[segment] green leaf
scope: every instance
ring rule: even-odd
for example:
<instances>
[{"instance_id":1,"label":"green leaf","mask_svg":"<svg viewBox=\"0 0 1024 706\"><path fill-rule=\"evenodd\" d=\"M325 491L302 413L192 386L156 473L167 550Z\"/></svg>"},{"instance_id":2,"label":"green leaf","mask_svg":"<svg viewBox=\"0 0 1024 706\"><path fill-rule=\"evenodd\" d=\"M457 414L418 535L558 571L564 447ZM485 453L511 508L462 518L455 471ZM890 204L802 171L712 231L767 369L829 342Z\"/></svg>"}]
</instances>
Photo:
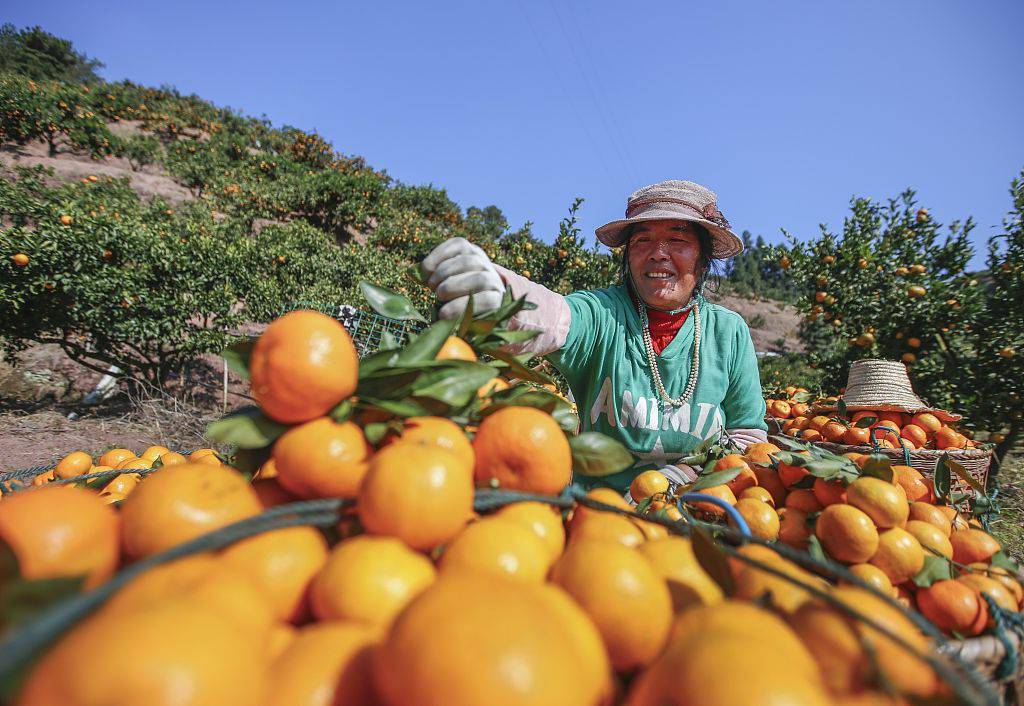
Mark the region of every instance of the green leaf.
<instances>
[{"instance_id":1,"label":"green leaf","mask_svg":"<svg viewBox=\"0 0 1024 706\"><path fill-rule=\"evenodd\" d=\"M460 338L466 339L469 332L469 328L473 321L474 309L474 304L473 295L471 294L468 299L467 304L461 316L459 317L457 331L456 335Z\"/></svg>"},{"instance_id":2,"label":"green leaf","mask_svg":"<svg viewBox=\"0 0 1024 706\"><path fill-rule=\"evenodd\" d=\"M942 459L951 471L958 477L972 488L976 492L983 495L985 494L985 487L969 474L969 473L963 465L949 457L948 453L943 455Z\"/></svg>"},{"instance_id":3,"label":"green leaf","mask_svg":"<svg viewBox=\"0 0 1024 706\"><path fill-rule=\"evenodd\" d=\"M951 478L948 454L944 454L940 458L936 466L933 481L936 498L948 504L950 500Z\"/></svg>"},{"instance_id":4,"label":"green leaf","mask_svg":"<svg viewBox=\"0 0 1024 706\"><path fill-rule=\"evenodd\" d=\"M392 351L398 349L400 346L399 342L391 331L386 330L381 333L381 339L380 350L385 351Z\"/></svg>"},{"instance_id":5,"label":"green leaf","mask_svg":"<svg viewBox=\"0 0 1024 706\"><path fill-rule=\"evenodd\" d=\"M812 534L808 539L808 553L814 558L820 562L827 563L831 561L820 541L816 535Z\"/></svg>"},{"instance_id":6,"label":"green leaf","mask_svg":"<svg viewBox=\"0 0 1024 706\"><path fill-rule=\"evenodd\" d=\"M857 422L853 423L856 428L868 428L877 421L877 417L869 416L860 418Z\"/></svg>"},{"instance_id":7,"label":"green leaf","mask_svg":"<svg viewBox=\"0 0 1024 706\"><path fill-rule=\"evenodd\" d=\"M722 485L732 480L740 474L742 468L737 467L709 473L700 477L691 485L687 487L687 492L695 492L712 487ZM708 462L713 464L713 461Z\"/></svg>"},{"instance_id":8,"label":"green leaf","mask_svg":"<svg viewBox=\"0 0 1024 706\"><path fill-rule=\"evenodd\" d=\"M892 467L892 463L889 457L878 454L872 454L864 464L861 470L862 475L881 479L892 484L895 475Z\"/></svg>"},{"instance_id":9,"label":"green leaf","mask_svg":"<svg viewBox=\"0 0 1024 706\"><path fill-rule=\"evenodd\" d=\"M370 307L377 313L385 317L397 320L412 320L426 323L426 319L417 311L411 301L405 296L386 288L362 280L359 285L363 295Z\"/></svg>"},{"instance_id":10,"label":"green leaf","mask_svg":"<svg viewBox=\"0 0 1024 706\"><path fill-rule=\"evenodd\" d=\"M913 583L917 586L922 588L927 587L940 580L953 579L953 565L949 560L943 557L927 553L923 567L912 579Z\"/></svg>"},{"instance_id":11,"label":"green leaf","mask_svg":"<svg viewBox=\"0 0 1024 706\"><path fill-rule=\"evenodd\" d=\"M355 407L349 398L341 402L330 411L327 416L337 423L343 423L349 421L355 412Z\"/></svg>"},{"instance_id":12,"label":"green leaf","mask_svg":"<svg viewBox=\"0 0 1024 706\"><path fill-rule=\"evenodd\" d=\"M255 345L257 339L249 338L235 343L222 351L221 355L226 362L229 368L245 379L249 379L250 375L249 370L249 362L252 350Z\"/></svg>"},{"instance_id":13,"label":"green leaf","mask_svg":"<svg viewBox=\"0 0 1024 706\"><path fill-rule=\"evenodd\" d=\"M40 614L50 607L80 592L86 576L29 580L19 579L0 587L0 624L5 632L18 625L28 621Z\"/></svg>"},{"instance_id":14,"label":"green leaf","mask_svg":"<svg viewBox=\"0 0 1024 706\"><path fill-rule=\"evenodd\" d=\"M697 560L701 567L718 585L727 596L731 596L735 590L735 583L725 554L718 548L708 532L701 527L694 525L692 529L691 542Z\"/></svg>"},{"instance_id":15,"label":"green leaf","mask_svg":"<svg viewBox=\"0 0 1024 706\"><path fill-rule=\"evenodd\" d=\"M541 334L540 330L527 330L505 330L495 331L493 335L508 343L514 344L524 342L531 340Z\"/></svg>"},{"instance_id":16,"label":"green leaf","mask_svg":"<svg viewBox=\"0 0 1024 706\"><path fill-rule=\"evenodd\" d=\"M238 449L228 465L242 473L251 477L271 456L272 447L268 446L260 449Z\"/></svg>"},{"instance_id":17,"label":"green leaf","mask_svg":"<svg viewBox=\"0 0 1024 706\"><path fill-rule=\"evenodd\" d=\"M455 329L457 321L453 320L438 321L411 338L408 344L398 352L394 365L406 365L415 364L435 359L445 342Z\"/></svg>"},{"instance_id":18,"label":"green leaf","mask_svg":"<svg viewBox=\"0 0 1024 706\"><path fill-rule=\"evenodd\" d=\"M1019 572L1019 564L1011 557L1003 551L1001 550L992 555L990 562L991 566L1005 569L1015 575Z\"/></svg>"},{"instance_id":19,"label":"green leaf","mask_svg":"<svg viewBox=\"0 0 1024 706\"><path fill-rule=\"evenodd\" d=\"M550 384L552 381L548 376L533 370L525 365L519 357L503 350L497 345L480 346L480 351L505 363L508 367L513 376L521 380L543 384ZM531 354L526 354L523 358L528 359Z\"/></svg>"},{"instance_id":20,"label":"green leaf","mask_svg":"<svg viewBox=\"0 0 1024 706\"><path fill-rule=\"evenodd\" d=\"M408 399L403 399L393 400L367 397L362 399L363 402L400 417L427 416L431 416L431 410L414 400Z\"/></svg>"},{"instance_id":21,"label":"green leaf","mask_svg":"<svg viewBox=\"0 0 1024 706\"><path fill-rule=\"evenodd\" d=\"M359 379L361 380L385 368L394 364L394 359L397 358L397 352L393 350L381 350L366 356L360 360L359 367Z\"/></svg>"},{"instance_id":22,"label":"green leaf","mask_svg":"<svg viewBox=\"0 0 1024 706\"><path fill-rule=\"evenodd\" d=\"M226 416L209 424L206 429L206 436L212 441L245 449L256 449L270 445L289 428L269 418L257 406L249 406Z\"/></svg>"},{"instance_id":23,"label":"green leaf","mask_svg":"<svg viewBox=\"0 0 1024 706\"><path fill-rule=\"evenodd\" d=\"M365 438L370 444L375 446L385 437L389 430L389 424L385 422L373 422L366 425L363 430Z\"/></svg>"},{"instance_id":24,"label":"green leaf","mask_svg":"<svg viewBox=\"0 0 1024 706\"><path fill-rule=\"evenodd\" d=\"M841 398L837 401L837 412L839 417L846 418L847 416L848 408L845 400Z\"/></svg>"},{"instance_id":25,"label":"green leaf","mask_svg":"<svg viewBox=\"0 0 1024 706\"><path fill-rule=\"evenodd\" d=\"M440 401L453 407L462 407L476 397L479 388L495 377L498 372L492 367L481 363L451 360L445 367L423 373L412 383L411 392L414 397L426 397Z\"/></svg>"},{"instance_id":26,"label":"green leaf","mask_svg":"<svg viewBox=\"0 0 1024 706\"><path fill-rule=\"evenodd\" d=\"M599 432L586 432L568 438L572 453L573 469L574 474L589 477L602 477L622 471L632 465L635 459L625 446L618 441Z\"/></svg>"},{"instance_id":27,"label":"green leaf","mask_svg":"<svg viewBox=\"0 0 1024 706\"><path fill-rule=\"evenodd\" d=\"M798 403L806 403L812 401L815 397L814 393L808 392L800 392L793 395L792 399Z\"/></svg>"}]
</instances>

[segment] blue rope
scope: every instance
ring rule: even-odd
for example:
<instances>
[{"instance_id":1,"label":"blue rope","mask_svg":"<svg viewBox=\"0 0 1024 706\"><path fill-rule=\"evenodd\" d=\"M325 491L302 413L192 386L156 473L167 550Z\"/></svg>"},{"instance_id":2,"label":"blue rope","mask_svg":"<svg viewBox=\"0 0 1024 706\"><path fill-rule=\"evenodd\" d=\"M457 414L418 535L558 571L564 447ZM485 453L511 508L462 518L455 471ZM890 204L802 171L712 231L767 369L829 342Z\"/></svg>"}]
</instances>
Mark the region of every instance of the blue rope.
<instances>
[{"instance_id":1,"label":"blue rope","mask_svg":"<svg viewBox=\"0 0 1024 706\"><path fill-rule=\"evenodd\" d=\"M740 513L735 508L726 501L715 496L699 493L684 493L679 498L677 504L681 512L683 512L682 503L692 504L702 502L707 502L715 505L723 509L735 525L740 533L745 537L750 537L752 534L747 523Z\"/></svg>"}]
</instances>

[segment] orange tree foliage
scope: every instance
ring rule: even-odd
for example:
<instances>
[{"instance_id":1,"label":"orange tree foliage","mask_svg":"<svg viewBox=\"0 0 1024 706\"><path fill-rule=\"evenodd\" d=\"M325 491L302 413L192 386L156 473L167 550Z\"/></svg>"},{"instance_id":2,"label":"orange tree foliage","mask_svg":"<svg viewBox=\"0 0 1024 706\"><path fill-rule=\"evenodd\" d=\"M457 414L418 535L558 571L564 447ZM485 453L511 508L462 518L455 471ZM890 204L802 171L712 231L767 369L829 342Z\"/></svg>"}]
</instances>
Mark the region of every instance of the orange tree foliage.
<instances>
[{"instance_id":1,"label":"orange tree foliage","mask_svg":"<svg viewBox=\"0 0 1024 706\"><path fill-rule=\"evenodd\" d=\"M1013 436L1020 427L1022 371L1016 351L1022 344L1022 274L1021 184L1014 181L1014 213L1007 220L1006 234L990 240L989 272L971 272L966 269L975 252L970 240L972 221L954 222L945 229L915 202L912 190L884 204L855 198L841 233L833 233L824 228L818 237L801 241L791 237L789 246L775 248L769 256L781 264L798 293L797 304L804 316L800 334L809 350L809 361L823 372L826 387L836 389L845 384L850 363L866 357L906 362L917 392L931 404L966 414L974 425L993 431L1008 429Z\"/></svg>"}]
</instances>

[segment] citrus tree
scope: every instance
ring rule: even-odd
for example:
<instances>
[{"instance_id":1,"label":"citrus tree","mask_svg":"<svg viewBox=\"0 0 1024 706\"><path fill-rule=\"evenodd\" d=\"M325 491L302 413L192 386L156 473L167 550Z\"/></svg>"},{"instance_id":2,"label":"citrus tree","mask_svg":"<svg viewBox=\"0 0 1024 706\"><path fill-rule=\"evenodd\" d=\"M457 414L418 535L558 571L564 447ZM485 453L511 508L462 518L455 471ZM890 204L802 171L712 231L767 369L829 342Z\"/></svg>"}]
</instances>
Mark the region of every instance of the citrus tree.
<instances>
[{"instance_id":1,"label":"citrus tree","mask_svg":"<svg viewBox=\"0 0 1024 706\"><path fill-rule=\"evenodd\" d=\"M985 289L978 276L965 271L974 253L970 241L971 221L952 223L945 231L924 208L918 207L912 191L908 191L884 204L855 198L841 233L832 233L823 227L819 237L799 242L789 234L789 247L776 247L770 255L785 271L798 293L797 305L804 315L801 336L809 350L809 361L823 371L825 387L836 389L843 385L851 362L865 357L901 360L908 365L917 391L932 404L962 411L976 395L968 373L975 358L973 327L985 304Z\"/></svg>"},{"instance_id":2,"label":"citrus tree","mask_svg":"<svg viewBox=\"0 0 1024 706\"><path fill-rule=\"evenodd\" d=\"M994 438L998 443L997 451L1001 456L1017 444L1024 430L1024 172L1013 182L1011 188L1013 207L1004 222L1004 233L990 240L987 260L988 270L985 280L986 297L973 328L977 357L972 370L973 382L977 387L979 395L971 415L994 431Z\"/></svg>"}]
</instances>

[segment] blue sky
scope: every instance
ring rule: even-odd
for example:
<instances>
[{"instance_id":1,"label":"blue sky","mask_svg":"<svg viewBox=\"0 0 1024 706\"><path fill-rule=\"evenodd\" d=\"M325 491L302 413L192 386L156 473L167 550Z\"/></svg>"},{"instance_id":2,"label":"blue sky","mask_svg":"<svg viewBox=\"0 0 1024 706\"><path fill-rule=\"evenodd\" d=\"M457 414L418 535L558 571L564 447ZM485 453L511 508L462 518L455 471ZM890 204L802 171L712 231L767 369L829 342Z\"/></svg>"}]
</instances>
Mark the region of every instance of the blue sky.
<instances>
[{"instance_id":1,"label":"blue sky","mask_svg":"<svg viewBox=\"0 0 1024 706\"><path fill-rule=\"evenodd\" d=\"M620 215L630 190L666 178L693 179L717 190L722 210L735 226L778 241L781 227L806 238L823 222L838 229L853 194L886 199L910 185L941 222L975 216L977 242L996 232L1009 204L1009 181L1024 168L1024 4L1018 1L864 0L857 2L606 2L602 0L476 0L472 2L227 2L122 3L105 0L15 2L6 6L3 19L19 26L38 24L105 62L104 77L175 87L278 123L317 130L347 154L358 154L403 182L442 186L461 206L498 204L514 227L530 219L538 236L551 239L574 196L585 197L581 220L585 233Z\"/></svg>"}]
</instances>

